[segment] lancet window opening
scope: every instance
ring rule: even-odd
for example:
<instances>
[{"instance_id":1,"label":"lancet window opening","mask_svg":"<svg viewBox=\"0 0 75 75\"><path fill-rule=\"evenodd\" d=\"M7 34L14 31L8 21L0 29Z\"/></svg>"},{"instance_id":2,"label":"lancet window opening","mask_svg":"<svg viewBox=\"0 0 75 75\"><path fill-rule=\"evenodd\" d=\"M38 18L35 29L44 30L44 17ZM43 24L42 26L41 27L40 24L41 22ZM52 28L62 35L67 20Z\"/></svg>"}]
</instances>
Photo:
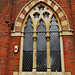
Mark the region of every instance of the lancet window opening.
<instances>
[{"instance_id":1,"label":"lancet window opening","mask_svg":"<svg viewBox=\"0 0 75 75\"><path fill-rule=\"evenodd\" d=\"M44 25L43 24L43 20L40 20L39 25L37 29L37 55L36 53L37 57L37 67L36 65L37 71L47 71L47 55L46 42L46 37L45 39L46 33L46 29Z\"/></svg>"},{"instance_id":2,"label":"lancet window opening","mask_svg":"<svg viewBox=\"0 0 75 75\"><path fill-rule=\"evenodd\" d=\"M33 63L33 37L32 39L33 35L32 31L33 33L32 22L30 16L29 16L27 20L25 29L24 30L25 34L24 35L24 41L23 54L23 67L22 65L23 69L21 70L26 71L32 71Z\"/></svg>"}]
</instances>

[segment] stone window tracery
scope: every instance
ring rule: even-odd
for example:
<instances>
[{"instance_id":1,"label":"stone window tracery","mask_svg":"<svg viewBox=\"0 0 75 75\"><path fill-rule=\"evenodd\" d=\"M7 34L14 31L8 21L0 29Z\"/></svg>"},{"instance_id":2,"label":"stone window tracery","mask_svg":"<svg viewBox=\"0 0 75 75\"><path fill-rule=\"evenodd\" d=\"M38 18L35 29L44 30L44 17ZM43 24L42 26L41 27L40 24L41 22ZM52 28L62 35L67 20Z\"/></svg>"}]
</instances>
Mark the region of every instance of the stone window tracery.
<instances>
[{"instance_id":1,"label":"stone window tracery","mask_svg":"<svg viewBox=\"0 0 75 75\"><path fill-rule=\"evenodd\" d=\"M28 32L30 31L32 33L32 35L31 37L29 34L27 35L30 36L29 39L31 38L32 39L33 37L33 42L31 40L30 39L29 41L27 36L27 39L25 42L24 40L24 44L26 42L28 40L29 43L27 46L31 46L30 45L32 42L33 44L33 47L31 48L33 52L33 58L29 57L32 59L33 59L32 65L33 64L31 67L33 68L30 70L27 71L32 71L32 69L37 69L36 70L37 72L46 71L50 70L51 71L55 72L56 70L61 71L61 64L60 49L60 43L59 30L58 23L55 17L55 14L50 10L49 9L49 8L44 5L41 5L41 4L33 9L35 9L36 10L32 10L29 14L30 18L29 16L26 23L25 32L25 39L26 37L27 29L26 29L28 26ZM33 27L33 28L32 32L30 30L31 27ZM30 63L28 64L29 63L25 64L25 65L29 64L27 65L30 65ZM26 46L24 45L24 49ZM28 67L29 67L29 66L25 66ZM28 60L27 58L26 60ZM23 62L25 62L24 60Z\"/></svg>"}]
</instances>

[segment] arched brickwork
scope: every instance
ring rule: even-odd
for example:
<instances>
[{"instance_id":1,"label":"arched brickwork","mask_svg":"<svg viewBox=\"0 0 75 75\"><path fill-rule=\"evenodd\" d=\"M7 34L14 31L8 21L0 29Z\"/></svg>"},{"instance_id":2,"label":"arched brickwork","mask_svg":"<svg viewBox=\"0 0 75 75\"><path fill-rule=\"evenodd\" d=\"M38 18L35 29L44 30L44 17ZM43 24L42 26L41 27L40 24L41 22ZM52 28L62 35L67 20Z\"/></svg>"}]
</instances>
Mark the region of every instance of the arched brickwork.
<instances>
[{"instance_id":1,"label":"arched brickwork","mask_svg":"<svg viewBox=\"0 0 75 75\"><path fill-rule=\"evenodd\" d=\"M68 19L65 13L61 7L53 0L32 0L28 2L29 3L25 5L21 10L16 19L15 23L15 27L13 31L11 32L16 32L16 31L20 32L22 30L22 26L24 19L26 15L33 6L40 2L44 2L45 3L49 6L55 11L59 18L61 23L61 27L63 27L60 29L65 30L70 30L70 27Z\"/></svg>"}]
</instances>

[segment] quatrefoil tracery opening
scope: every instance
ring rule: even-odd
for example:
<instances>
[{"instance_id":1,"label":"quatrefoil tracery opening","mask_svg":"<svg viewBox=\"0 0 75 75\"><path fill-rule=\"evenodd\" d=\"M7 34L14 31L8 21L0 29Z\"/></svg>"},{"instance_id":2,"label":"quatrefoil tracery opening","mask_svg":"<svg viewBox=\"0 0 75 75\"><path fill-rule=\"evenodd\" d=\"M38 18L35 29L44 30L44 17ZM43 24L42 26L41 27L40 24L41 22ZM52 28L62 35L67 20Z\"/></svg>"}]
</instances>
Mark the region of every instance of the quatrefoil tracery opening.
<instances>
[{"instance_id":1,"label":"quatrefoil tracery opening","mask_svg":"<svg viewBox=\"0 0 75 75\"><path fill-rule=\"evenodd\" d=\"M43 13L44 18L49 18L49 14L50 15L48 12L44 12L46 13Z\"/></svg>"},{"instance_id":2,"label":"quatrefoil tracery opening","mask_svg":"<svg viewBox=\"0 0 75 75\"><path fill-rule=\"evenodd\" d=\"M38 7L40 11L44 10L45 7L42 5L41 5Z\"/></svg>"},{"instance_id":3,"label":"quatrefoil tracery opening","mask_svg":"<svg viewBox=\"0 0 75 75\"><path fill-rule=\"evenodd\" d=\"M39 18L40 14L37 12L36 12L33 14L34 18Z\"/></svg>"},{"instance_id":4,"label":"quatrefoil tracery opening","mask_svg":"<svg viewBox=\"0 0 75 75\"><path fill-rule=\"evenodd\" d=\"M51 14L52 16L52 11L48 10L50 9L44 5L40 4L40 5L34 8L32 13L31 11L30 14L30 15L32 18L33 19L37 18L36 19L38 18L40 19L43 18L41 19L46 18L50 18Z\"/></svg>"},{"instance_id":5,"label":"quatrefoil tracery opening","mask_svg":"<svg viewBox=\"0 0 75 75\"><path fill-rule=\"evenodd\" d=\"M38 22L42 19L45 24L45 26L50 26L51 17L52 17L54 13L52 11L49 7L41 3L41 4L38 5L33 8L33 9L29 14L33 22L33 26L39 27L38 26Z\"/></svg>"}]
</instances>

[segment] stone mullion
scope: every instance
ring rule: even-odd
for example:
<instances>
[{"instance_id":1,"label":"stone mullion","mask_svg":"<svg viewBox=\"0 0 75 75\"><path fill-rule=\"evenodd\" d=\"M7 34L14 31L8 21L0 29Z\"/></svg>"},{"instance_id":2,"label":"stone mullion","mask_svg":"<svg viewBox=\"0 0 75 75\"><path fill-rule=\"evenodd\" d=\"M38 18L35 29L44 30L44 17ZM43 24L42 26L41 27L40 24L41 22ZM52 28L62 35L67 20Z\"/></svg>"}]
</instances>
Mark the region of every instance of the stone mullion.
<instances>
[{"instance_id":1,"label":"stone mullion","mask_svg":"<svg viewBox=\"0 0 75 75\"><path fill-rule=\"evenodd\" d=\"M47 72L51 72L51 68L50 61L50 35L48 31L46 35L47 43Z\"/></svg>"},{"instance_id":2,"label":"stone mullion","mask_svg":"<svg viewBox=\"0 0 75 75\"><path fill-rule=\"evenodd\" d=\"M36 33L33 33L33 71L36 71L36 44L37 38Z\"/></svg>"},{"instance_id":3,"label":"stone mullion","mask_svg":"<svg viewBox=\"0 0 75 75\"><path fill-rule=\"evenodd\" d=\"M34 28L33 35L33 66L32 75L36 75L36 54L37 44L36 40L37 42L37 38L36 27L36 22L34 18L33 17L32 15L33 27Z\"/></svg>"},{"instance_id":4,"label":"stone mullion","mask_svg":"<svg viewBox=\"0 0 75 75\"><path fill-rule=\"evenodd\" d=\"M37 43L37 24L39 20L40 19L35 18L37 19L34 18L33 14L30 14L30 15L32 19L34 31L33 32L33 73L32 71L33 75L35 75L36 71L36 55Z\"/></svg>"}]
</instances>

